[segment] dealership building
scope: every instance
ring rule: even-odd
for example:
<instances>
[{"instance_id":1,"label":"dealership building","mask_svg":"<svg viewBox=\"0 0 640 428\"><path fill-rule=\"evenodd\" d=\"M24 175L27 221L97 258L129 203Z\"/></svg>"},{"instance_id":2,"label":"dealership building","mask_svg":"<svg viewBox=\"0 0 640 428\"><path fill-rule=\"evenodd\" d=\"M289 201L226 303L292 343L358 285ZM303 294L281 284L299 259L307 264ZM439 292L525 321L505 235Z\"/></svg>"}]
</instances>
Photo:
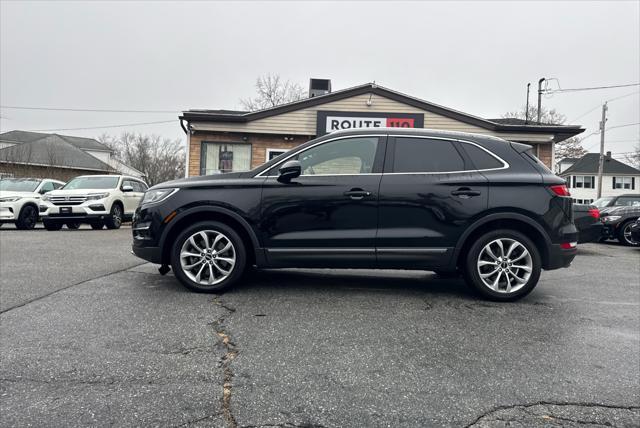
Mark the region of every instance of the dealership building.
<instances>
[{"instance_id":1,"label":"dealership building","mask_svg":"<svg viewBox=\"0 0 640 428\"><path fill-rule=\"evenodd\" d=\"M518 119L485 119L432 103L370 83L333 92L329 80L311 78L308 98L298 101L254 112L192 109L183 112L179 119L188 139L187 150L187 175L192 176L249 170L305 142L336 130L369 127L406 127L456 131L490 135L513 141L532 145L538 158L552 169L554 162L554 144L583 132L583 128L576 126L537 124Z\"/></svg>"}]
</instances>

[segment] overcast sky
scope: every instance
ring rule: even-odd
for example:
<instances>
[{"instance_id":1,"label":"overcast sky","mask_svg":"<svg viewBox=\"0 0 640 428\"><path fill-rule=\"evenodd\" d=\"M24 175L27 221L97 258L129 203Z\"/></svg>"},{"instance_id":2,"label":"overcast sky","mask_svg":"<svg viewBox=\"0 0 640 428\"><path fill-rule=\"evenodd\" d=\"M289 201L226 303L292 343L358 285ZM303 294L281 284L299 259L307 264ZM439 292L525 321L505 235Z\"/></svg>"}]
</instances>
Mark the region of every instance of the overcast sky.
<instances>
[{"instance_id":1,"label":"overcast sky","mask_svg":"<svg viewBox=\"0 0 640 428\"><path fill-rule=\"evenodd\" d=\"M253 95L256 76L273 72L307 86L309 77L331 78L334 90L372 81L401 92L485 118L493 118L524 106L527 81L535 87L540 76L557 78L563 88L572 88L637 83L640 79L640 2L367 2L113 2L1 2L0 105L9 106L127 110L179 110L193 108L240 108L239 99ZM598 105L605 100L636 93L610 103L608 127L640 122L640 98L637 87L557 94L542 101L545 106L558 109L572 120L593 109L575 122L588 128L583 136L597 130L600 113ZM76 128L172 120L178 113L112 113L60 112L1 108L0 131ZM184 136L176 120L171 123L122 128L58 131L64 134L95 137L104 132L118 134L124 130L161 134L173 138ZM610 130L606 149L617 153L630 151L640 138L640 126L636 125ZM591 151L598 151L598 135L590 136L583 145Z\"/></svg>"}]
</instances>

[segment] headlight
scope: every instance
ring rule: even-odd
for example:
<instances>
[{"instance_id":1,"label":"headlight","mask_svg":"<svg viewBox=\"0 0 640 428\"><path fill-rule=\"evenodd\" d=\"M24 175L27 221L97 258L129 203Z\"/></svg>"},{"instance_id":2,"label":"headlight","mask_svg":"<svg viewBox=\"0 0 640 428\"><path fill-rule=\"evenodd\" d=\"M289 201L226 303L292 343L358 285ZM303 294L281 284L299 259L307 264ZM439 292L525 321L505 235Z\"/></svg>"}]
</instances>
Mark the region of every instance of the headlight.
<instances>
[{"instance_id":1,"label":"headlight","mask_svg":"<svg viewBox=\"0 0 640 428\"><path fill-rule=\"evenodd\" d=\"M42 201L49 201L50 199L50 195L46 194L44 194L41 198Z\"/></svg>"},{"instance_id":2,"label":"headlight","mask_svg":"<svg viewBox=\"0 0 640 428\"><path fill-rule=\"evenodd\" d=\"M103 199L109 196L110 194L107 192L103 193L96 193L87 195L87 201L98 200Z\"/></svg>"},{"instance_id":3,"label":"headlight","mask_svg":"<svg viewBox=\"0 0 640 428\"><path fill-rule=\"evenodd\" d=\"M607 216L603 217L603 221L606 222L613 222L618 220L621 219L622 216L616 215L612 215L614 216Z\"/></svg>"},{"instance_id":4,"label":"headlight","mask_svg":"<svg viewBox=\"0 0 640 428\"><path fill-rule=\"evenodd\" d=\"M145 204L149 204L161 202L165 200L180 189L174 188L169 188L167 189L162 189L150 190L145 193L143 198L141 202L141 205Z\"/></svg>"},{"instance_id":5,"label":"headlight","mask_svg":"<svg viewBox=\"0 0 640 428\"><path fill-rule=\"evenodd\" d=\"M6 197L0 198L0 202L15 202L21 199L22 199L22 197L16 196L9 196L11 197Z\"/></svg>"}]
</instances>

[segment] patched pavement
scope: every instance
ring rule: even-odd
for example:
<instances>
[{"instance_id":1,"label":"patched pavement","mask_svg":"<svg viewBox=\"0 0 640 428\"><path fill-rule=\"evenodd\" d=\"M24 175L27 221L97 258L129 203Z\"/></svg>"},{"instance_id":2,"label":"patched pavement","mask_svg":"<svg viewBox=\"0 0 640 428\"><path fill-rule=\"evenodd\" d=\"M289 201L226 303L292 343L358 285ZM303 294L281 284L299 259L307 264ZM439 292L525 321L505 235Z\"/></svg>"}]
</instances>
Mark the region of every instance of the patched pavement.
<instances>
[{"instance_id":1,"label":"patched pavement","mask_svg":"<svg viewBox=\"0 0 640 428\"><path fill-rule=\"evenodd\" d=\"M19 293L24 272L14 273L14 256L0 255L1 291L11 289L11 305L0 317L2 360L0 368L0 420L4 426L328 426L640 426L640 250L611 244L584 244L572 268L543 273L538 289L522 301L508 305L477 300L460 280L443 280L428 272L323 270L258 271L249 275L246 282L221 296L187 293L170 274L162 278L153 266L129 256L100 254L103 263L89 261L92 247L110 239L108 231L86 231L91 237L79 244L74 233L29 232L23 252L45 257L37 247L50 248L49 235L55 235L58 247L71 243L85 248L86 256L61 252L59 263L76 273L87 263L99 265L88 269L112 269L113 274L95 271L95 279L72 273L69 280L51 281L39 288L27 287ZM128 252L128 237L115 247ZM6 236L2 230L0 249L5 250ZM70 257L88 257L77 264ZM32 282L40 275L33 269Z\"/></svg>"}]
</instances>

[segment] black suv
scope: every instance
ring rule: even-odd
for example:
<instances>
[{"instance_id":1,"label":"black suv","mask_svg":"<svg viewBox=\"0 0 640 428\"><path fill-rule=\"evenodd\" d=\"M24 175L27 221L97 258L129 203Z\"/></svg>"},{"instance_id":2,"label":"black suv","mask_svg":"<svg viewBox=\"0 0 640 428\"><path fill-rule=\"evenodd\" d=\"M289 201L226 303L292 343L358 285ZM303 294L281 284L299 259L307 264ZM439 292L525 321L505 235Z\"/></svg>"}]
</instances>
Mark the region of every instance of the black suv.
<instances>
[{"instance_id":1,"label":"black suv","mask_svg":"<svg viewBox=\"0 0 640 428\"><path fill-rule=\"evenodd\" d=\"M593 202L593 205L599 208L603 225L602 239L617 239L620 243L630 246L640 246L640 243L632 237L631 231L633 224L640 215L640 194L625 194L616 196L603 197Z\"/></svg>"},{"instance_id":2,"label":"black suv","mask_svg":"<svg viewBox=\"0 0 640 428\"><path fill-rule=\"evenodd\" d=\"M141 258L163 265L160 272L166 272L170 264L180 282L193 291L216 292L236 282L248 265L267 268L300 267L327 268L370 268L431 270L447 276L460 272L481 295L496 300L514 300L528 294L537 284L541 270L567 267L576 255L577 231L572 221L572 202L564 182L534 157L529 146L487 136L438 131L389 128L339 131L305 143L252 171L190 178L161 184L149 189L136 213L133 225L133 252Z\"/></svg>"}]
</instances>

